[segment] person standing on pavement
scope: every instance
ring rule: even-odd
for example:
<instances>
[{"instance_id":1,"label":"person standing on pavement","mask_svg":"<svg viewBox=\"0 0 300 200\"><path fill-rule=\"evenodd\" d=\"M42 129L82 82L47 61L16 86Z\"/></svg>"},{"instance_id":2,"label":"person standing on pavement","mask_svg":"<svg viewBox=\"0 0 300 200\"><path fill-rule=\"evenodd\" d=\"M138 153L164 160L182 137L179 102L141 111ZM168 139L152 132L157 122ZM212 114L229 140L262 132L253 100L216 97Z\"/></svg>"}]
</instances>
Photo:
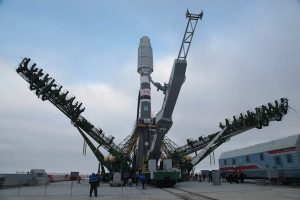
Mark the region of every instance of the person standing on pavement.
<instances>
[{"instance_id":1,"label":"person standing on pavement","mask_svg":"<svg viewBox=\"0 0 300 200\"><path fill-rule=\"evenodd\" d=\"M142 174L138 175L138 179L142 184L143 189L145 189L145 179L146 179L144 175L141 173Z\"/></svg>"},{"instance_id":2,"label":"person standing on pavement","mask_svg":"<svg viewBox=\"0 0 300 200\"><path fill-rule=\"evenodd\" d=\"M209 174L209 180L207 181L212 182L212 171L210 169Z\"/></svg>"},{"instance_id":3,"label":"person standing on pavement","mask_svg":"<svg viewBox=\"0 0 300 200\"><path fill-rule=\"evenodd\" d=\"M90 197L92 196L93 190L94 192L95 197L97 197L97 190L98 178L96 174L95 173L91 173L93 174L89 176L90 190Z\"/></svg>"}]
</instances>

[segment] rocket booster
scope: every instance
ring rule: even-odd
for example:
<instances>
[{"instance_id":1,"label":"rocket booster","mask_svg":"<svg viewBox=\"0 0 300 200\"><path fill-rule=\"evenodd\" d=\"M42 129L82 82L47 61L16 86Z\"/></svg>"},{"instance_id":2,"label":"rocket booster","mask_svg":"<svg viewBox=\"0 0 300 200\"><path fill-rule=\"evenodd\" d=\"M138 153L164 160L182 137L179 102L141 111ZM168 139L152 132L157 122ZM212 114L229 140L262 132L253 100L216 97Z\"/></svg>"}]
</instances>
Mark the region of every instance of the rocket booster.
<instances>
[{"instance_id":1,"label":"rocket booster","mask_svg":"<svg viewBox=\"0 0 300 200\"><path fill-rule=\"evenodd\" d=\"M151 120L151 90L149 76L153 71L153 55L150 40L147 36L143 36L140 40L140 42L138 50L138 62L137 71L140 75L140 107L141 109L140 114L140 118L145 122L150 122Z\"/></svg>"}]
</instances>

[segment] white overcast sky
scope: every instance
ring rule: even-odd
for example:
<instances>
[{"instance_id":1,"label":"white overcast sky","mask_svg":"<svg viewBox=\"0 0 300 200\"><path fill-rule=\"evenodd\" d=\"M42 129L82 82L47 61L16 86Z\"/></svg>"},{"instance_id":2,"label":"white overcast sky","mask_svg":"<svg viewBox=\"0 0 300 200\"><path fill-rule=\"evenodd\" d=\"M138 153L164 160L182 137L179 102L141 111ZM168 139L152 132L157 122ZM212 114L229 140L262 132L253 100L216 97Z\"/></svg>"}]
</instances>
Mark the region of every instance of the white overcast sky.
<instances>
[{"instance_id":1,"label":"white overcast sky","mask_svg":"<svg viewBox=\"0 0 300 200\"><path fill-rule=\"evenodd\" d=\"M154 58L154 71L152 75L154 80L162 83L168 81L172 64L178 53L187 21L184 16L187 8L193 13L204 11L204 17L197 27L187 60L188 66L184 83L173 114L173 126L167 136L180 146L186 143L186 139L214 133L219 130L218 126L219 122L243 112L282 97L289 97L290 106L297 111L292 111L280 122L272 122L269 127L260 130L254 129L233 138L215 151L216 164L211 166L208 158L197 166L197 170L218 168L217 159L222 152L300 133L300 1L295 0L219 1L180 0L148 1L133 0L123 1L111 0L107 1L51 0L40 1L36 0L0 0L0 173L27 171L33 168L44 168L48 172L62 172L79 171L83 173L89 173L97 169L97 161L89 149L86 156L82 155L83 139L67 117L47 101L43 102L28 88L28 84L15 72L15 68L24 56L28 56L79 99L87 109L82 114L96 126L102 128L106 134L115 136L115 142L120 143L132 130L136 114L137 97L139 86L139 76L137 72L137 50L140 38L146 34L151 40ZM153 88L152 93L153 114L159 111L164 96Z\"/></svg>"}]
</instances>

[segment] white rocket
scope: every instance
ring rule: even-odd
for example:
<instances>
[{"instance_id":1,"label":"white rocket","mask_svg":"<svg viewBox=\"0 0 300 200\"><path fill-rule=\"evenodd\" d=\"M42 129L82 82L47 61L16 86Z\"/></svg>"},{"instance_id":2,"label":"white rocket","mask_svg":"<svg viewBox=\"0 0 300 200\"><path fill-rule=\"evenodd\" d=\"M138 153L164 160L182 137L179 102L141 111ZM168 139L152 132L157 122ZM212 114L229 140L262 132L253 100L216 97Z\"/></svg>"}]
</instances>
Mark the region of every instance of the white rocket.
<instances>
[{"instance_id":1,"label":"white rocket","mask_svg":"<svg viewBox=\"0 0 300 200\"><path fill-rule=\"evenodd\" d=\"M138 50L138 64L137 71L140 75L140 120L142 120L144 124L145 123L151 123L151 90L149 77L150 75L153 71L153 55L150 40L147 36L143 36L140 40L140 42Z\"/></svg>"}]
</instances>

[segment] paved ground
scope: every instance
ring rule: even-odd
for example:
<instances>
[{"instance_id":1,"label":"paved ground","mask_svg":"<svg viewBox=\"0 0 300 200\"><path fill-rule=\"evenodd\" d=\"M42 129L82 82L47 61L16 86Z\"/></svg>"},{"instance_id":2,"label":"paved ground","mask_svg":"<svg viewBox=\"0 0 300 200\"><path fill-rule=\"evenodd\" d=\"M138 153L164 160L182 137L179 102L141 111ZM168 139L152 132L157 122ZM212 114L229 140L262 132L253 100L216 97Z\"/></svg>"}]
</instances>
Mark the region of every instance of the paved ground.
<instances>
[{"instance_id":1,"label":"paved ground","mask_svg":"<svg viewBox=\"0 0 300 200\"><path fill-rule=\"evenodd\" d=\"M240 184L235 184L223 183L219 186L214 186L210 183L206 182L183 182L175 185L173 189L169 188L165 190L148 186L147 185L145 191L140 187L111 187L107 184L102 184L98 190L98 195L97 199L109 200L121 199L128 200L152 200L156 199L161 200L175 200L184 199L188 200L199 199L207 199L205 196L211 199L228 200L241 200L239 199L248 200L266 200L270 199L275 200L300 200L300 188L287 187L281 186L259 186L252 183ZM86 181L80 184L68 182L62 182L58 183L53 183L47 186L24 187L18 188L0 189L0 200L66 200L75 200L96 199L95 197L89 197L89 185Z\"/></svg>"},{"instance_id":2,"label":"paved ground","mask_svg":"<svg viewBox=\"0 0 300 200\"><path fill-rule=\"evenodd\" d=\"M268 199L277 200L300 200L300 187L295 187L277 186L260 186L253 183L237 184L222 183L222 185L218 186L214 186L210 183L206 183L188 182L184 182L176 185L175 184L175 188L186 190L204 195L215 199L224 200L270 200Z\"/></svg>"}]
</instances>

